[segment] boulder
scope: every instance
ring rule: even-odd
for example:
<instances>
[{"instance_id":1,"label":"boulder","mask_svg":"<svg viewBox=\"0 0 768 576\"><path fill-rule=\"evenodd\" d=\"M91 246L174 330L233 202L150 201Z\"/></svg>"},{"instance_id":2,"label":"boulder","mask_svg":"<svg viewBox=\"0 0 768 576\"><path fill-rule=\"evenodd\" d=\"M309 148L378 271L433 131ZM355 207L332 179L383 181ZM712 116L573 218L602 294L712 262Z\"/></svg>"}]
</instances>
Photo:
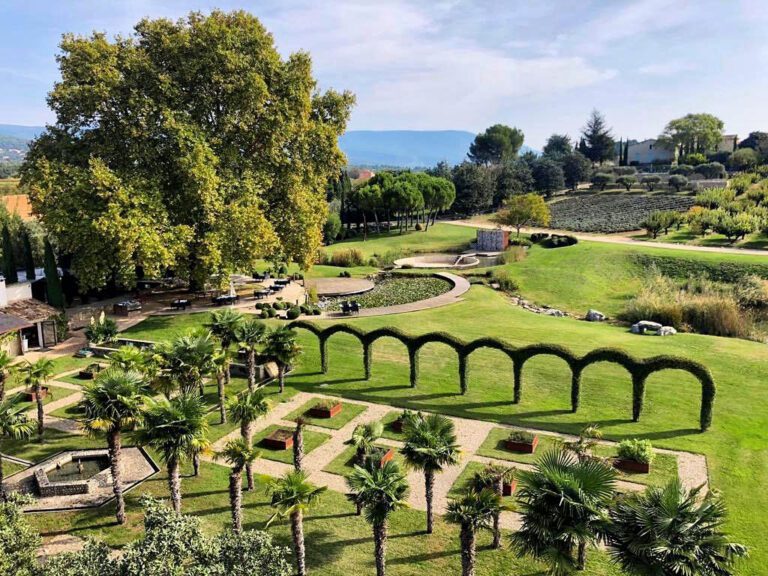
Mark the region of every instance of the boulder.
<instances>
[{"instance_id":1,"label":"boulder","mask_svg":"<svg viewBox=\"0 0 768 576\"><path fill-rule=\"evenodd\" d=\"M599 311L594 309L590 309L586 316L586 320L592 322L601 322L606 320L606 316Z\"/></svg>"},{"instance_id":2,"label":"boulder","mask_svg":"<svg viewBox=\"0 0 768 576\"><path fill-rule=\"evenodd\" d=\"M658 337L659 336L666 336L675 335L677 332L675 328L670 326L662 326L657 332Z\"/></svg>"},{"instance_id":3,"label":"boulder","mask_svg":"<svg viewBox=\"0 0 768 576\"><path fill-rule=\"evenodd\" d=\"M546 309L543 313L550 316L559 317L563 317L566 315L561 310L555 309Z\"/></svg>"},{"instance_id":4,"label":"boulder","mask_svg":"<svg viewBox=\"0 0 768 576\"><path fill-rule=\"evenodd\" d=\"M659 323L651 321L639 321L631 326L630 332L637 334L643 334L647 331L656 332L662 328L662 325Z\"/></svg>"}]
</instances>

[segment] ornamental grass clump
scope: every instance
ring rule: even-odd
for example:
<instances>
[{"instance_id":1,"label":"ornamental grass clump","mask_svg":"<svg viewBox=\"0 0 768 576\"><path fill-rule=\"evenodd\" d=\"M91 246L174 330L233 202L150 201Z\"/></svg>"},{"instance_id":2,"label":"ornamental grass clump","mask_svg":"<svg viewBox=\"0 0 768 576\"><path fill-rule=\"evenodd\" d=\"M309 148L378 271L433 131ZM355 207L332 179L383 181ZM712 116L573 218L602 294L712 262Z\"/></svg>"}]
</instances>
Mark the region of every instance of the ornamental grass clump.
<instances>
[{"instance_id":1,"label":"ornamental grass clump","mask_svg":"<svg viewBox=\"0 0 768 576\"><path fill-rule=\"evenodd\" d=\"M492 281L498 284L500 289L506 292L513 293L519 291L519 285L518 283L507 270L502 269L493 271Z\"/></svg>"},{"instance_id":2,"label":"ornamental grass clump","mask_svg":"<svg viewBox=\"0 0 768 576\"><path fill-rule=\"evenodd\" d=\"M362 252L358 249L344 249L342 250L337 250L332 254L328 263L333 266L342 267L349 267L362 266L365 261Z\"/></svg>"}]
</instances>

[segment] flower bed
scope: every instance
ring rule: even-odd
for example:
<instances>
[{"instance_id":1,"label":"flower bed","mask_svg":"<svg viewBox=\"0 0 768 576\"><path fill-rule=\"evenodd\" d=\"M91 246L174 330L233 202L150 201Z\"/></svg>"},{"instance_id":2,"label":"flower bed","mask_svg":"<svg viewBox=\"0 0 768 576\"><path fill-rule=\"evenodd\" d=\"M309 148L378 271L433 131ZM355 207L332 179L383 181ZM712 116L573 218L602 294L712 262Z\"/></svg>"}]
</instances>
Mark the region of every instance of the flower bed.
<instances>
[{"instance_id":1,"label":"flower bed","mask_svg":"<svg viewBox=\"0 0 768 576\"><path fill-rule=\"evenodd\" d=\"M506 440L504 445L507 450L517 452L532 454L534 453L538 444L538 436L522 431L515 431L517 432L512 432Z\"/></svg>"},{"instance_id":2,"label":"flower bed","mask_svg":"<svg viewBox=\"0 0 768 576\"><path fill-rule=\"evenodd\" d=\"M340 413L342 409L342 404L340 401L330 400L321 400L309 410L309 415L314 418L323 418L325 419L332 418Z\"/></svg>"},{"instance_id":3,"label":"flower bed","mask_svg":"<svg viewBox=\"0 0 768 576\"><path fill-rule=\"evenodd\" d=\"M364 309L400 305L427 299L435 297L450 291L453 287L450 281L437 277L413 275L404 276L382 275L375 280L375 287L370 291L362 295L353 298ZM326 306L326 310L333 311L341 310L341 300L350 300L348 297L333 300Z\"/></svg>"}]
</instances>

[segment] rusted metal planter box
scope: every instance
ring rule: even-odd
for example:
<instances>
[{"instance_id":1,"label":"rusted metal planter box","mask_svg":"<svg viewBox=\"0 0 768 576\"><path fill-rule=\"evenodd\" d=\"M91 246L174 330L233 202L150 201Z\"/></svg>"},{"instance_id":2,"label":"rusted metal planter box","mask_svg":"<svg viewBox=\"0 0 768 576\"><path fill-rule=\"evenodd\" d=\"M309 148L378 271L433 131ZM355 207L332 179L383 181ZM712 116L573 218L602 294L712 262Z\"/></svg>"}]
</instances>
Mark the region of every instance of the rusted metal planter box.
<instances>
[{"instance_id":1,"label":"rusted metal planter box","mask_svg":"<svg viewBox=\"0 0 768 576\"><path fill-rule=\"evenodd\" d=\"M329 407L325 406L315 406L310 409L309 413L311 417L316 418L323 419L327 419L332 418L337 415L342 411L342 405L340 402Z\"/></svg>"},{"instance_id":2,"label":"rusted metal planter box","mask_svg":"<svg viewBox=\"0 0 768 576\"><path fill-rule=\"evenodd\" d=\"M293 439L293 434L291 430L279 429L270 434L261 441L261 445L267 448L278 450L285 450L293 447L294 440Z\"/></svg>"},{"instance_id":3,"label":"rusted metal planter box","mask_svg":"<svg viewBox=\"0 0 768 576\"><path fill-rule=\"evenodd\" d=\"M613 461L614 467L625 472L642 473L646 474L650 472L650 464L641 462L635 460L618 458Z\"/></svg>"},{"instance_id":4,"label":"rusted metal planter box","mask_svg":"<svg viewBox=\"0 0 768 576\"><path fill-rule=\"evenodd\" d=\"M517 452L533 454L535 452L539 439L536 435L531 443L513 441L511 440L505 440L504 446L507 450Z\"/></svg>"},{"instance_id":5,"label":"rusted metal planter box","mask_svg":"<svg viewBox=\"0 0 768 576\"><path fill-rule=\"evenodd\" d=\"M502 489L502 496L510 496L514 494L516 490L517 486L517 481L518 480L514 479L510 482L504 482Z\"/></svg>"}]
</instances>

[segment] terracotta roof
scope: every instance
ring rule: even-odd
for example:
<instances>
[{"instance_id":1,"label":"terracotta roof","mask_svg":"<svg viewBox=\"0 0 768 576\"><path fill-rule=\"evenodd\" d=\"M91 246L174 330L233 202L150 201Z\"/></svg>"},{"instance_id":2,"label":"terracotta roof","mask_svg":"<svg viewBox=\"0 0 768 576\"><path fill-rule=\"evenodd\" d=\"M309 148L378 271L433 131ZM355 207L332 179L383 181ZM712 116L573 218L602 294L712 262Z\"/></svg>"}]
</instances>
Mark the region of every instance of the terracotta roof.
<instances>
[{"instance_id":1,"label":"terracotta roof","mask_svg":"<svg viewBox=\"0 0 768 576\"><path fill-rule=\"evenodd\" d=\"M24 220L29 220L34 218L31 205L28 196L25 194L13 194L11 195L0 196L0 200L4 203L8 212L12 214L17 214Z\"/></svg>"},{"instance_id":2,"label":"terracotta roof","mask_svg":"<svg viewBox=\"0 0 768 576\"><path fill-rule=\"evenodd\" d=\"M20 329L33 326L33 324L16 316L2 313L0 313L0 334L4 334L20 330Z\"/></svg>"},{"instance_id":3,"label":"terracotta roof","mask_svg":"<svg viewBox=\"0 0 768 576\"><path fill-rule=\"evenodd\" d=\"M34 323L46 320L55 315L60 314L57 309L47 304L35 299L24 299L9 303L2 311L4 314L15 316L25 321Z\"/></svg>"}]
</instances>

